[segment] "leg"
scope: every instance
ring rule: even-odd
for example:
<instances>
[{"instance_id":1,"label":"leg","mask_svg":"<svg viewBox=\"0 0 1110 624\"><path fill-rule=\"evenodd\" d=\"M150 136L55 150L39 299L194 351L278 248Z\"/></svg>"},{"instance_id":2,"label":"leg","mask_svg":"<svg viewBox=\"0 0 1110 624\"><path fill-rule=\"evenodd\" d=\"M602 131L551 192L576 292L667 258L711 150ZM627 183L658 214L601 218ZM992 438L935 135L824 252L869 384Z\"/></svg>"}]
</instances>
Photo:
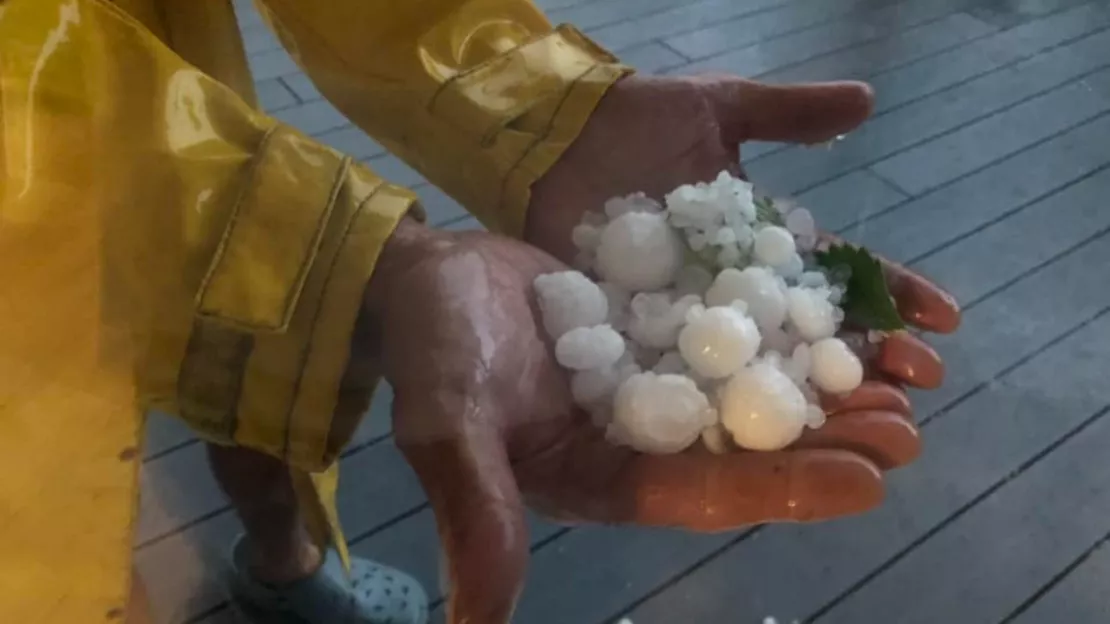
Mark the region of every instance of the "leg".
<instances>
[{"instance_id":1,"label":"leg","mask_svg":"<svg viewBox=\"0 0 1110 624\"><path fill-rule=\"evenodd\" d=\"M322 554L312 540L303 522L288 467L275 458L247 449L208 445L208 457L215 478L231 501L246 530L250 571L259 581L270 584L285 584L311 576L322 564Z\"/></svg>"}]
</instances>

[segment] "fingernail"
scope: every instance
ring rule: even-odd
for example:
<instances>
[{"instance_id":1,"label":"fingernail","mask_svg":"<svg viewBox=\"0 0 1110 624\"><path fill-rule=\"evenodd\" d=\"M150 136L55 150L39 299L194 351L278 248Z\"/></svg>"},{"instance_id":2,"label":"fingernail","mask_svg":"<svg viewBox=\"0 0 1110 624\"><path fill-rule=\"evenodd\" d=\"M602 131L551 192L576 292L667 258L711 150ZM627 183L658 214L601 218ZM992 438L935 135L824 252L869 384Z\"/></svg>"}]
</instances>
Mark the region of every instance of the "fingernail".
<instances>
[{"instance_id":1,"label":"fingernail","mask_svg":"<svg viewBox=\"0 0 1110 624\"><path fill-rule=\"evenodd\" d=\"M913 283L907 289L912 294L903 309L898 310L906 320L912 324L937 333L953 333L958 327L961 320L960 306L954 296L917 275L912 275L908 277Z\"/></svg>"},{"instance_id":2,"label":"fingernail","mask_svg":"<svg viewBox=\"0 0 1110 624\"><path fill-rule=\"evenodd\" d=\"M889 336L881 345L876 361L877 367L883 372L916 387L927 389L935 389L942 384L944 376L944 367L942 359L930 346L907 332L899 332Z\"/></svg>"},{"instance_id":3,"label":"fingernail","mask_svg":"<svg viewBox=\"0 0 1110 624\"><path fill-rule=\"evenodd\" d=\"M797 460L793 462L786 504L790 518L801 522L818 521L862 512L876 507L885 498L881 473L877 467L859 455L846 451L809 451L798 454Z\"/></svg>"}]
</instances>

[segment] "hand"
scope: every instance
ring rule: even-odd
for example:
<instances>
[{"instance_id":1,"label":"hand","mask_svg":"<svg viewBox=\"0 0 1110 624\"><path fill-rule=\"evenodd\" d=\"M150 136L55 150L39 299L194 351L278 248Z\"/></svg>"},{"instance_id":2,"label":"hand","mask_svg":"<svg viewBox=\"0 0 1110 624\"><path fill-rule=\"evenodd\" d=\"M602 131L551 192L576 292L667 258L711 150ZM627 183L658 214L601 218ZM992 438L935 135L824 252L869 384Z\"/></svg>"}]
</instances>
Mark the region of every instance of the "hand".
<instances>
[{"instance_id":1,"label":"hand","mask_svg":"<svg viewBox=\"0 0 1110 624\"><path fill-rule=\"evenodd\" d=\"M872 380L846 400L829 402L830 418L824 429L807 434L793 449L772 453L740 453L718 456L696 449L670 456L643 455L608 443L587 415L573 405L566 376L553 359L551 346L538 322L531 284L537 275L565 268L563 264L529 245L481 233L423 233L398 233L411 249L376 273L374 288L386 376L394 388L394 429L398 445L416 471L435 510L439 532L449 560L453 590L448 611L449 622L508 623L524 579L530 549L524 514L526 504L551 517L572 522L630 523L718 531L767 521L816 520L860 512L876 506L884 496L880 469L904 464L918 454L919 443L905 395L894 385ZM876 377L928 385L938 384L942 371L938 357L921 343L909 341L893 356L872 361ZM911 318L933 318L950 302L924 281L913 279L914 288L904 289L902 310Z\"/></svg>"}]
</instances>

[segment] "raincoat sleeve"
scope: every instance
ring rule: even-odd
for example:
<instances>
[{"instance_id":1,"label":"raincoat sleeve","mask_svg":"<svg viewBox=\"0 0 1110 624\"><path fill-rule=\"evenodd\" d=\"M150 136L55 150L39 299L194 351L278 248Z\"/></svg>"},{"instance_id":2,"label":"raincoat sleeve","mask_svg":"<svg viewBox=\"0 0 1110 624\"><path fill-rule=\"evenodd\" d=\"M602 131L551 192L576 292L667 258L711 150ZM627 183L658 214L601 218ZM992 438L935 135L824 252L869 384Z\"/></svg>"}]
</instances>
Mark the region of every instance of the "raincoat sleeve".
<instances>
[{"instance_id":1,"label":"raincoat sleeve","mask_svg":"<svg viewBox=\"0 0 1110 624\"><path fill-rule=\"evenodd\" d=\"M376 175L294 130L257 113L228 87L186 63L131 15L106 0L8 0L0 3L0 619L9 622L66 623L119 621L125 606L143 432L138 406L163 401L168 409L189 407L199 419L208 418L213 430L273 453L301 457L308 468L323 468L330 412L367 282L385 242L413 203L413 194L385 184ZM269 428L250 414L278 415L281 427ZM170 405L178 396L197 396L195 406Z\"/></svg>"},{"instance_id":2,"label":"raincoat sleeve","mask_svg":"<svg viewBox=\"0 0 1110 624\"><path fill-rule=\"evenodd\" d=\"M264 17L321 92L353 122L466 207L490 229L518 237L523 231L530 186L554 164L580 131L609 86L631 70L570 25L553 27L530 0L382 0L321 2L317 0L257 0Z\"/></svg>"}]
</instances>

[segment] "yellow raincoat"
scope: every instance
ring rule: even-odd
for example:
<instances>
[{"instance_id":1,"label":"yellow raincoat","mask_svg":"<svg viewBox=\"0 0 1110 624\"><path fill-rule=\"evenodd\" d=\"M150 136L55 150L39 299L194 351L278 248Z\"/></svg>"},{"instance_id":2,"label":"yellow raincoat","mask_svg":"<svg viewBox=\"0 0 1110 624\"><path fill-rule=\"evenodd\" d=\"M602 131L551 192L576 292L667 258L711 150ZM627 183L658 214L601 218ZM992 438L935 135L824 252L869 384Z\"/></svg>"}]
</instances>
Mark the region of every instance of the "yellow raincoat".
<instances>
[{"instance_id":1,"label":"yellow raincoat","mask_svg":"<svg viewBox=\"0 0 1110 624\"><path fill-rule=\"evenodd\" d=\"M310 473L325 499L334 492L334 461L349 431L334 432L331 423L360 300L381 246L415 199L348 158L257 112L230 0L0 0L0 466L0 620L32 624L103 622L122 618L127 589L143 408L157 407L182 416L210 441L247 446L284 458L302 478ZM322 92L359 126L477 214L490 229L518 235L523 225L529 187L560 156L609 86L628 70L571 27L553 28L528 0L264 0L263 14Z\"/></svg>"}]
</instances>

